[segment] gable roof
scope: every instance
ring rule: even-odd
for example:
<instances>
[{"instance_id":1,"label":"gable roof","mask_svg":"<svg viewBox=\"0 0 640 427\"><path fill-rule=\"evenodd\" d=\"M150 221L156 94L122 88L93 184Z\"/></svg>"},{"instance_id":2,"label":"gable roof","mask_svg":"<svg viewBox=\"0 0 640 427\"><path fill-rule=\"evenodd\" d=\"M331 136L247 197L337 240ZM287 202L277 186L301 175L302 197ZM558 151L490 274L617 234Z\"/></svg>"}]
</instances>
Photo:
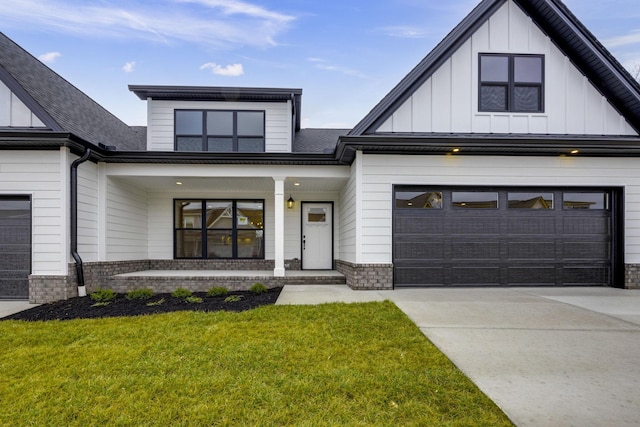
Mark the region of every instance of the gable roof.
<instances>
[{"instance_id":1,"label":"gable roof","mask_svg":"<svg viewBox=\"0 0 640 427\"><path fill-rule=\"evenodd\" d=\"M539 27L609 101L636 131L640 133L640 85L624 68L569 10L560 0L513 0ZM373 133L382 124L463 44L472 36L474 32L490 18L507 0L484 0L468 15L397 85L352 129L349 135L355 136Z\"/></svg>"},{"instance_id":2,"label":"gable roof","mask_svg":"<svg viewBox=\"0 0 640 427\"><path fill-rule=\"evenodd\" d=\"M142 150L146 145L144 133L135 131L26 51L2 33L0 33L0 78L51 131L63 133L67 132L95 145L115 146L121 150ZM42 135L41 129L37 134Z\"/></svg>"}]
</instances>

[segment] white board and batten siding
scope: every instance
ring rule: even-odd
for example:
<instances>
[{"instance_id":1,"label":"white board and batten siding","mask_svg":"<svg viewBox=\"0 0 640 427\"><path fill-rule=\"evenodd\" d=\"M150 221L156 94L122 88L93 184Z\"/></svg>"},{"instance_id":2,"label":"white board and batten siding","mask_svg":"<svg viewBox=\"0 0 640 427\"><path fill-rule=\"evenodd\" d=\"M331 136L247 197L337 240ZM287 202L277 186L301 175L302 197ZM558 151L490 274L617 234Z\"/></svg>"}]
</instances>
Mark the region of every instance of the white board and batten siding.
<instances>
[{"instance_id":1,"label":"white board and batten siding","mask_svg":"<svg viewBox=\"0 0 640 427\"><path fill-rule=\"evenodd\" d=\"M508 133L600 135L638 135L606 99L513 1L508 1L486 22L384 123L376 130L381 133L418 132L466 133ZM545 59L544 96L544 113L491 113L478 111L478 53L543 54Z\"/></svg>"},{"instance_id":2,"label":"white board and batten siding","mask_svg":"<svg viewBox=\"0 0 640 427\"><path fill-rule=\"evenodd\" d=\"M148 104L148 117L147 150L152 151L174 151L174 110L179 109L210 110L226 110L265 111L265 152L292 152L292 109L291 102L229 102L207 101L175 101L153 100L149 99Z\"/></svg>"},{"instance_id":3,"label":"white board and batten siding","mask_svg":"<svg viewBox=\"0 0 640 427\"><path fill-rule=\"evenodd\" d=\"M0 82L0 127L36 128L47 128L40 120L4 83Z\"/></svg>"},{"instance_id":4,"label":"white board and batten siding","mask_svg":"<svg viewBox=\"0 0 640 427\"><path fill-rule=\"evenodd\" d=\"M475 186L480 187L497 186L602 187L623 187L625 202L625 263L640 264L640 172L635 158L555 157L533 157L453 156L362 155L362 223L359 231L362 237L362 263L392 262L392 235L393 185L460 186Z\"/></svg>"}]
</instances>

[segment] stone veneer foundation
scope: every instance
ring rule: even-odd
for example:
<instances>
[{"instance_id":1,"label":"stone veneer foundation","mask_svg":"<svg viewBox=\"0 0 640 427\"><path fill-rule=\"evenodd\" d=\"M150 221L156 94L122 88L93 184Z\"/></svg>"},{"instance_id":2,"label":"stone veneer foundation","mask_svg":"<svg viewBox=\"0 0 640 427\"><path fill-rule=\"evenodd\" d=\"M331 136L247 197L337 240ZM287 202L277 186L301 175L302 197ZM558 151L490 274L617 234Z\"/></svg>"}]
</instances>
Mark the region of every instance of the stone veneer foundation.
<instances>
[{"instance_id":1,"label":"stone veneer foundation","mask_svg":"<svg viewBox=\"0 0 640 427\"><path fill-rule=\"evenodd\" d=\"M275 266L275 260L134 260L130 261L90 262L82 263L87 294L99 288L107 288L119 292L125 292L131 289L145 287L140 285L149 285L151 280L144 281L126 280L116 281L115 275L139 271L152 270L246 270L250 271L263 270L273 270ZM40 275L30 275L29 280L29 303L46 303L78 296L75 264L69 264L67 276ZM212 286L212 280L199 277L193 278L185 277L180 279L180 285L176 285L176 277L164 279L155 277L153 281L154 292L164 292L173 291L178 286L189 287L190 283L193 291L199 291L206 290ZM248 289L254 282L259 281L267 286L276 286L279 278L258 280L250 277L243 277L243 282L237 277L232 277L225 281L230 290ZM299 259L285 260L285 266L287 270L301 270L301 263ZM254 281L247 285L249 279Z\"/></svg>"},{"instance_id":2,"label":"stone veneer foundation","mask_svg":"<svg viewBox=\"0 0 640 427\"><path fill-rule=\"evenodd\" d=\"M625 264L625 279L624 288L629 289L640 289L640 264Z\"/></svg>"},{"instance_id":3,"label":"stone veneer foundation","mask_svg":"<svg viewBox=\"0 0 640 427\"><path fill-rule=\"evenodd\" d=\"M393 289L393 264L356 264L340 260L335 261L336 270L345 275L347 285L354 290L389 290Z\"/></svg>"}]
</instances>

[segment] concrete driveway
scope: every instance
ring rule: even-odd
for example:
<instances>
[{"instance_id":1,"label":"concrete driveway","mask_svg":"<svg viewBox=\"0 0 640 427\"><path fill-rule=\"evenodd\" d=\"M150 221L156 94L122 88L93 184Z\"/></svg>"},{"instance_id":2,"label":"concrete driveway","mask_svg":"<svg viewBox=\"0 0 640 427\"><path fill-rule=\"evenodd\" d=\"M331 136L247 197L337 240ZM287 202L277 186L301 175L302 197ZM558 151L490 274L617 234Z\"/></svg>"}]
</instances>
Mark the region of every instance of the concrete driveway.
<instances>
[{"instance_id":1,"label":"concrete driveway","mask_svg":"<svg viewBox=\"0 0 640 427\"><path fill-rule=\"evenodd\" d=\"M438 347L519 426L611 426L640 425L640 291L609 288L528 288L400 289L392 291L353 291L344 286L286 286L277 304L312 304L335 301L354 302L390 299L408 315L428 338Z\"/></svg>"}]
</instances>

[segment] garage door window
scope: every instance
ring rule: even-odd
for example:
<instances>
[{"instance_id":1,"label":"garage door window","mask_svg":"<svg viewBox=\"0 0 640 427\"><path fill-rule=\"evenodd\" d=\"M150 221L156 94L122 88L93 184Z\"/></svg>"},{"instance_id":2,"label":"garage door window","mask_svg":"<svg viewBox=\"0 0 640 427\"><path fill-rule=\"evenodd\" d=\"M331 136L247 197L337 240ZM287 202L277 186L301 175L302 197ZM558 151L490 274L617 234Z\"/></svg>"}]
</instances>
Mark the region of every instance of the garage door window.
<instances>
[{"instance_id":1,"label":"garage door window","mask_svg":"<svg viewBox=\"0 0 640 427\"><path fill-rule=\"evenodd\" d=\"M452 192L452 206L456 209L498 209L498 192Z\"/></svg>"},{"instance_id":2,"label":"garage door window","mask_svg":"<svg viewBox=\"0 0 640 427\"><path fill-rule=\"evenodd\" d=\"M563 195L563 209L578 209L583 210L587 209L594 210L601 210L608 209L608 200L606 192L570 192L565 192Z\"/></svg>"},{"instance_id":3,"label":"garage door window","mask_svg":"<svg viewBox=\"0 0 640 427\"><path fill-rule=\"evenodd\" d=\"M517 192L508 192L508 209L553 209L553 193Z\"/></svg>"},{"instance_id":4,"label":"garage door window","mask_svg":"<svg viewBox=\"0 0 640 427\"><path fill-rule=\"evenodd\" d=\"M424 192L412 191L410 192L400 191L395 192L395 204L396 208L413 209L442 209L442 192Z\"/></svg>"}]
</instances>

